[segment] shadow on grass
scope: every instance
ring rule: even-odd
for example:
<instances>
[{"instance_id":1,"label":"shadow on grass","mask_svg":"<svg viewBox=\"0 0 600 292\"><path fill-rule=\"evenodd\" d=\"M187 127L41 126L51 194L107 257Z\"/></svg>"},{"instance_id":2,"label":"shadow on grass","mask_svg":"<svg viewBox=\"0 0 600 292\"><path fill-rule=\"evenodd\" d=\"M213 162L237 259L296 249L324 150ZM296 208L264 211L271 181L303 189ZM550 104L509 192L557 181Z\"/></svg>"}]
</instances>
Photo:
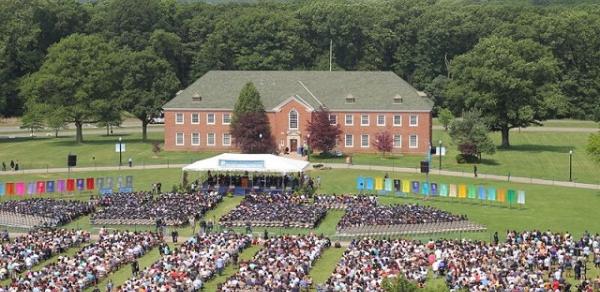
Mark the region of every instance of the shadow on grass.
<instances>
[{"instance_id":1,"label":"shadow on grass","mask_svg":"<svg viewBox=\"0 0 600 292\"><path fill-rule=\"evenodd\" d=\"M567 153L576 147L574 146L566 146L550 145L528 144L520 144L518 145L512 145L507 148L503 147L499 147L496 149L500 152L509 152L513 151L530 152L546 152Z\"/></svg>"}]
</instances>

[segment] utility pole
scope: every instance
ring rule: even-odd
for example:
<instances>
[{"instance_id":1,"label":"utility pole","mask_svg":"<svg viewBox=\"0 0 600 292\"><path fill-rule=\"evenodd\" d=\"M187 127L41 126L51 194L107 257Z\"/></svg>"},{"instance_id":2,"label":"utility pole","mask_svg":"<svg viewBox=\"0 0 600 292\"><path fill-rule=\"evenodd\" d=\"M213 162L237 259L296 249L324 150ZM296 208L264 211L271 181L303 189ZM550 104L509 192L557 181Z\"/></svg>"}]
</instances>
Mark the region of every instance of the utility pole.
<instances>
[{"instance_id":1,"label":"utility pole","mask_svg":"<svg viewBox=\"0 0 600 292\"><path fill-rule=\"evenodd\" d=\"M330 43L329 58L329 70L331 73L332 69L332 39L330 39Z\"/></svg>"}]
</instances>

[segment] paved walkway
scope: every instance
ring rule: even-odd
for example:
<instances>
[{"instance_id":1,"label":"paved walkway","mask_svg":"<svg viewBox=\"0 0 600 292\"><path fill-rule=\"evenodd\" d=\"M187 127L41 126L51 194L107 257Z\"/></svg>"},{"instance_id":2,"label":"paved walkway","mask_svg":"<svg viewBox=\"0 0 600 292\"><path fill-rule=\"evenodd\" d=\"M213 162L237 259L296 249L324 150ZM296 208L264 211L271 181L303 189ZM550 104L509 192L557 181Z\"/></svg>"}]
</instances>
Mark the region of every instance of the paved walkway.
<instances>
[{"instance_id":1,"label":"paved walkway","mask_svg":"<svg viewBox=\"0 0 600 292\"><path fill-rule=\"evenodd\" d=\"M509 131L514 132L568 132L591 133L599 131L599 128L589 128L567 127L555 127L535 126L524 128L514 128ZM438 125L434 125L431 129L438 130L444 130L443 126Z\"/></svg>"},{"instance_id":2,"label":"paved walkway","mask_svg":"<svg viewBox=\"0 0 600 292\"><path fill-rule=\"evenodd\" d=\"M542 185L568 187L584 189L593 189L600 190L600 184L594 184L562 181L558 181L542 179L513 176L510 177L502 175L484 174L479 174L477 179L483 179L501 181L508 181L518 183ZM408 173L412 173L417 174L421 172L418 168L397 167L383 166L361 165L351 165L339 163L317 163L333 169L342 169L365 170ZM97 171L130 170L161 169L175 168L180 169L188 164L160 164L158 165L146 165L129 167L125 166L120 167L116 166L94 167L76 167L69 170L72 172L88 172ZM17 172L0 172L0 177L7 176L29 174L64 173L68 172L68 168L49 168L47 169L33 169L21 170ZM472 173L442 170L432 170L429 174L443 176L473 178ZM308 169L312 169L312 165Z\"/></svg>"}]
</instances>

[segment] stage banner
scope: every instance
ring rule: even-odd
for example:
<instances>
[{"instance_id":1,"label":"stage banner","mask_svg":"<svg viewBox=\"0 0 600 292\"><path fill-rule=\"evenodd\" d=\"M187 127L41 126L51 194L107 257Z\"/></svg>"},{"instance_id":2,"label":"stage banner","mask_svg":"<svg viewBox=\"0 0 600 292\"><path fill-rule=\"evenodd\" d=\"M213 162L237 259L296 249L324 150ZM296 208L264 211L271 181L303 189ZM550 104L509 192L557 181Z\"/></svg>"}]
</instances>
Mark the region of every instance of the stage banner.
<instances>
[{"instance_id":1,"label":"stage banner","mask_svg":"<svg viewBox=\"0 0 600 292\"><path fill-rule=\"evenodd\" d=\"M49 193L54 193L55 191L55 181L46 181L46 192Z\"/></svg>"},{"instance_id":2,"label":"stage banner","mask_svg":"<svg viewBox=\"0 0 600 292\"><path fill-rule=\"evenodd\" d=\"M506 200L506 189L498 189L497 192L497 201L500 202L505 202Z\"/></svg>"},{"instance_id":3,"label":"stage banner","mask_svg":"<svg viewBox=\"0 0 600 292\"><path fill-rule=\"evenodd\" d=\"M429 183L425 182L422 182L421 185L421 194L426 196L429 195Z\"/></svg>"},{"instance_id":4,"label":"stage banner","mask_svg":"<svg viewBox=\"0 0 600 292\"><path fill-rule=\"evenodd\" d=\"M133 188L133 176L127 176L125 177L126 181L126 187L131 188Z\"/></svg>"},{"instance_id":5,"label":"stage banner","mask_svg":"<svg viewBox=\"0 0 600 292\"><path fill-rule=\"evenodd\" d=\"M366 190L368 190L372 191L374 188L374 179L372 177L368 177L365 179L366 185Z\"/></svg>"},{"instance_id":6,"label":"stage banner","mask_svg":"<svg viewBox=\"0 0 600 292\"><path fill-rule=\"evenodd\" d=\"M94 178L86 178L86 190L94 190L95 188L95 182Z\"/></svg>"},{"instance_id":7,"label":"stage banner","mask_svg":"<svg viewBox=\"0 0 600 292\"><path fill-rule=\"evenodd\" d=\"M440 184L439 187L439 195L443 197L448 197L448 185L446 184Z\"/></svg>"},{"instance_id":8,"label":"stage banner","mask_svg":"<svg viewBox=\"0 0 600 292\"><path fill-rule=\"evenodd\" d=\"M15 185L16 193L17 195L22 196L25 194L26 188L25 183L23 182L17 182Z\"/></svg>"},{"instance_id":9,"label":"stage banner","mask_svg":"<svg viewBox=\"0 0 600 292\"><path fill-rule=\"evenodd\" d=\"M358 190L361 191L365 189L365 181L363 177L362 176L358 176L360 177L357 177L356 184Z\"/></svg>"},{"instance_id":10,"label":"stage banner","mask_svg":"<svg viewBox=\"0 0 600 292\"><path fill-rule=\"evenodd\" d=\"M392 179L388 178L384 179L384 190L388 192L392 192L393 190L393 186L392 188L393 182L392 184Z\"/></svg>"},{"instance_id":11,"label":"stage banner","mask_svg":"<svg viewBox=\"0 0 600 292\"><path fill-rule=\"evenodd\" d=\"M83 178L80 178L76 179L76 186L78 191L82 191L85 190L85 180Z\"/></svg>"},{"instance_id":12,"label":"stage banner","mask_svg":"<svg viewBox=\"0 0 600 292\"><path fill-rule=\"evenodd\" d=\"M468 185L468 198L471 199L477 199L477 191L476 186L472 185Z\"/></svg>"},{"instance_id":13,"label":"stage banner","mask_svg":"<svg viewBox=\"0 0 600 292\"><path fill-rule=\"evenodd\" d=\"M396 192L400 192L401 190L401 181L397 179L394 179L393 181L394 187L394 191Z\"/></svg>"},{"instance_id":14,"label":"stage banner","mask_svg":"<svg viewBox=\"0 0 600 292\"><path fill-rule=\"evenodd\" d=\"M438 194L438 184L436 183L431 183L430 186L430 192L432 196L437 196Z\"/></svg>"},{"instance_id":15,"label":"stage banner","mask_svg":"<svg viewBox=\"0 0 600 292\"><path fill-rule=\"evenodd\" d=\"M417 194L419 194L419 182L417 181L412 181L411 184L411 192Z\"/></svg>"},{"instance_id":16,"label":"stage banner","mask_svg":"<svg viewBox=\"0 0 600 292\"><path fill-rule=\"evenodd\" d=\"M411 185L410 181L406 180L402 180L401 182L402 186L402 192L407 194L410 193L410 189Z\"/></svg>"},{"instance_id":17,"label":"stage banner","mask_svg":"<svg viewBox=\"0 0 600 292\"><path fill-rule=\"evenodd\" d=\"M28 182L27 185L27 194L30 195L34 195L36 190L36 183L34 182Z\"/></svg>"},{"instance_id":18,"label":"stage banner","mask_svg":"<svg viewBox=\"0 0 600 292\"><path fill-rule=\"evenodd\" d=\"M5 194L9 196L12 195L14 195L15 191L14 183L10 182L7 182L5 185Z\"/></svg>"},{"instance_id":19,"label":"stage banner","mask_svg":"<svg viewBox=\"0 0 600 292\"><path fill-rule=\"evenodd\" d=\"M489 187L491 188L488 188L487 193L489 202L490 201L496 201L496 189L493 187Z\"/></svg>"},{"instance_id":20,"label":"stage banner","mask_svg":"<svg viewBox=\"0 0 600 292\"><path fill-rule=\"evenodd\" d=\"M64 193L66 190L66 181L64 180L57 180L56 185L57 192L62 193Z\"/></svg>"},{"instance_id":21,"label":"stage banner","mask_svg":"<svg viewBox=\"0 0 600 292\"><path fill-rule=\"evenodd\" d=\"M376 177L375 180L375 191L376 189L378 191L383 190L383 177Z\"/></svg>"},{"instance_id":22,"label":"stage banner","mask_svg":"<svg viewBox=\"0 0 600 292\"><path fill-rule=\"evenodd\" d=\"M515 190L509 189L507 193L507 200L509 204L516 204L517 202L517 194Z\"/></svg>"},{"instance_id":23,"label":"stage banner","mask_svg":"<svg viewBox=\"0 0 600 292\"><path fill-rule=\"evenodd\" d=\"M44 194L45 192L45 181L37 181L36 184L36 193L39 194Z\"/></svg>"},{"instance_id":24,"label":"stage banner","mask_svg":"<svg viewBox=\"0 0 600 292\"><path fill-rule=\"evenodd\" d=\"M453 184L450 184L449 191L449 197L457 197L457 185Z\"/></svg>"},{"instance_id":25,"label":"stage banner","mask_svg":"<svg viewBox=\"0 0 600 292\"><path fill-rule=\"evenodd\" d=\"M0 182L0 196L4 196L5 194L5 184L2 182Z\"/></svg>"},{"instance_id":26,"label":"stage banner","mask_svg":"<svg viewBox=\"0 0 600 292\"><path fill-rule=\"evenodd\" d=\"M518 198L517 200L518 204L524 205L525 203L525 191L519 190L518 193Z\"/></svg>"},{"instance_id":27,"label":"stage banner","mask_svg":"<svg viewBox=\"0 0 600 292\"><path fill-rule=\"evenodd\" d=\"M73 179L67 179L66 182L66 188L67 192L74 192L75 190L75 180Z\"/></svg>"},{"instance_id":28,"label":"stage banner","mask_svg":"<svg viewBox=\"0 0 600 292\"><path fill-rule=\"evenodd\" d=\"M458 188L458 197L461 198L466 198L467 196L467 186L464 184L460 184Z\"/></svg>"},{"instance_id":29,"label":"stage banner","mask_svg":"<svg viewBox=\"0 0 600 292\"><path fill-rule=\"evenodd\" d=\"M480 200L486 200L487 198L486 194L486 190L484 186L479 186L478 189L478 196Z\"/></svg>"}]
</instances>

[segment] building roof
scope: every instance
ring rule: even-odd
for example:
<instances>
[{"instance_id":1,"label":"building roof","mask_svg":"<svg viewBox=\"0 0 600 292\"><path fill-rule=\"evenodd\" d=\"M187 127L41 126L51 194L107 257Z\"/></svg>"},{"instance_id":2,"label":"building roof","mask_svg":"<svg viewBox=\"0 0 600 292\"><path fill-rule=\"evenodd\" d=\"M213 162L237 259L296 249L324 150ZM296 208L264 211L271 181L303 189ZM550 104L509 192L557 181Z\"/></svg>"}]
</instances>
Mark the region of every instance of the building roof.
<instances>
[{"instance_id":1,"label":"building roof","mask_svg":"<svg viewBox=\"0 0 600 292\"><path fill-rule=\"evenodd\" d=\"M287 158L269 154L245 154L225 153L195 162L182 168L185 171L208 171L227 172L225 171L242 172L246 171L253 172L284 173L291 173L304 171L307 167L309 163L305 161Z\"/></svg>"},{"instance_id":2,"label":"building roof","mask_svg":"<svg viewBox=\"0 0 600 292\"><path fill-rule=\"evenodd\" d=\"M419 92L404 80L392 72L372 71L210 71L179 93L170 101L164 105L164 109L217 109L232 110L243 86L248 82L253 82L259 92L266 110L270 111L290 97L294 97L316 109L322 104L332 111L375 110L398 111L430 111L433 106L433 101L421 92Z\"/></svg>"}]
</instances>

